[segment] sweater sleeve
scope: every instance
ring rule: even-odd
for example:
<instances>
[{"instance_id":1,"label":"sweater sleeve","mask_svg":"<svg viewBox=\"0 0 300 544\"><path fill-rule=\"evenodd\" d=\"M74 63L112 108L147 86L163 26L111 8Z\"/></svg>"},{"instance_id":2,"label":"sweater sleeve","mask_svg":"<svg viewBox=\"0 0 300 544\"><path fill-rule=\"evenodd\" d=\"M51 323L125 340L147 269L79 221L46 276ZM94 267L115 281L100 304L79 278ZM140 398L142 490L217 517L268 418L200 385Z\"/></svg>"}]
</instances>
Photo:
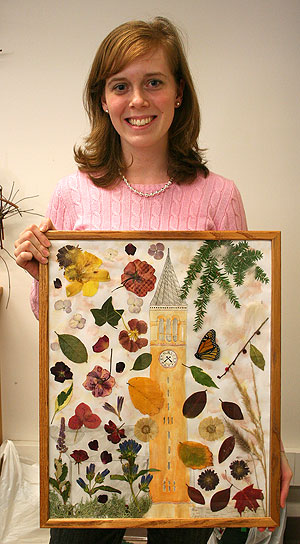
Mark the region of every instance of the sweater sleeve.
<instances>
[{"instance_id":1,"label":"sweater sleeve","mask_svg":"<svg viewBox=\"0 0 300 544\"><path fill-rule=\"evenodd\" d=\"M71 201L68 180L68 178L63 178L57 185L53 193L46 212L46 217L50 218L57 230L73 230L75 220L74 215L74 209ZM30 302L32 310L37 320L39 316L39 282L34 279L32 286L30 296ZM67 201L69 205L65 205Z\"/></svg>"},{"instance_id":2,"label":"sweater sleeve","mask_svg":"<svg viewBox=\"0 0 300 544\"><path fill-rule=\"evenodd\" d=\"M233 182L231 191L225 211L220 222L216 226L216 230L247 230L247 222L244 208L241 196L239 191Z\"/></svg>"}]
</instances>

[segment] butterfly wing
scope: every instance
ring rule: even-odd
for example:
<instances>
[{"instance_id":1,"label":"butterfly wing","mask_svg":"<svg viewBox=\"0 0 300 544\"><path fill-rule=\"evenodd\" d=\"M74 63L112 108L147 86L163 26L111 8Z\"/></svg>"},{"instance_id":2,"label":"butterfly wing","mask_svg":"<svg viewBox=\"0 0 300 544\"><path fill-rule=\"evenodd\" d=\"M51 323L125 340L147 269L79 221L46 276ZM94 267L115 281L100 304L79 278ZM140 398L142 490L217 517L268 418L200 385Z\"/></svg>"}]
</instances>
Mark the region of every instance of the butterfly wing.
<instances>
[{"instance_id":1,"label":"butterfly wing","mask_svg":"<svg viewBox=\"0 0 300 544\"><path fill-rule=\"evenodd\" d=\"M202 360L202 359L211 360L217 360L220 356L220 349L218 345L215 340L216 336L215 330L211 329L204 336L201 341L195 354L195 358Z\"/></svg>"}]
</instances>

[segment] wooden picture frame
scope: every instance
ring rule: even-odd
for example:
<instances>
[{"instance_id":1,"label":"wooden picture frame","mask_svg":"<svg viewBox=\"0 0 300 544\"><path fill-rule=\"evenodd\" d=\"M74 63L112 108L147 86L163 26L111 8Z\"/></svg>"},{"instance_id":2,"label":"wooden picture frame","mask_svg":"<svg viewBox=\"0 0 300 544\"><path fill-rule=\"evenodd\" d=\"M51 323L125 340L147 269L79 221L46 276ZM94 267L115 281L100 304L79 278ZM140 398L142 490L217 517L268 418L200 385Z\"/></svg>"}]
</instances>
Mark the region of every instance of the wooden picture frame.
<instances>
[{"instance_id":1,"label":"wooden picture frame","mask_svg":"<svg viewBox=\"0 0 300 544\"><path fill-rule=\"evenodd\" d=\"M280 233L241 231L219 232L70 232L51 231L47 234L51 242L49 265L40 265L40 444L41 526L78 528L149 527L273 527L279 524L280 466Z\"/></svg>"}]
</instances>

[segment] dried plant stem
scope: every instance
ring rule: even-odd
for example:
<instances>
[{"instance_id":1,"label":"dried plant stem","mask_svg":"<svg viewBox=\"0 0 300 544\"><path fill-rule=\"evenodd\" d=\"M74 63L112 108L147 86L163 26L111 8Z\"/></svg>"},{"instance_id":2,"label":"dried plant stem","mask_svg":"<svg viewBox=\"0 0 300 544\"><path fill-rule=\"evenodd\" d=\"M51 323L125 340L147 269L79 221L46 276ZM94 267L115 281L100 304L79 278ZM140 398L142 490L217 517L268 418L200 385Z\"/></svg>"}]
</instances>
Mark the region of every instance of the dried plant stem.
<instances>
[{"instance_id":1,"label":"dried plant stem","mask_svg":"<svg viewBox=\"0 0 300 544\"><path fill-rule=\"evenodd\" d=\"M233 365L235 365L236 362L241 353L243 353L243 352L247 346L251 341L254 336L258 333L263 326L268 320L269 318L267 317L259 327L255 331L252 335L247 341L237 354L233 361L230 364L222 375L216 377L220 379L226 375Z\"/></svg>"},{"instance_id":2,"label":"dried plant stem","mask_svg":"<svg viewBox=\"0 0 300 544\"><path fill-rule=\"evenodd\" d=\"M250 450L261 464L265 480L265 499L267 505L267 482L266 461L266 457L264 441L264 435L261 420L261 413L259 403L256 380L252 362L250 362L252 371L253 387L254 390L257 416L253 407L251 399L246 388L242 386L240 382L232 368L229 370L240 393L244 404L251 421L254 426L254 429L249 428L244 429L247 433L251 434L255 439L258 445L259 451L251 440Z\"/></svg>"}]
</instances>

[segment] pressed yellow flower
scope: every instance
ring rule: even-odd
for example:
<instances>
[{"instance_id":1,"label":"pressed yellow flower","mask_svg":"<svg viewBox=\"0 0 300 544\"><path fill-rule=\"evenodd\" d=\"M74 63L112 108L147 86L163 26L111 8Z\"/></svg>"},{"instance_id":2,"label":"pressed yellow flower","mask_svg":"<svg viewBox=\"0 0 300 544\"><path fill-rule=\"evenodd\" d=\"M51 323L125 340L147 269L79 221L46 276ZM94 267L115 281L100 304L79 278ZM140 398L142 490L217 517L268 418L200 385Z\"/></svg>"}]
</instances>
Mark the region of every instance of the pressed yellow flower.
<instances>
[{"instance_id":1,"label":"pressed yellow flower","mask_svg":"<svg viewBox=\"0 0 300 544\"><path fill-rule=\"evenodd\" d=\"M221 419L216 417L214 418L210 416L206 418L201 421L198 428L200 436L206 440L211 441L217 440L217 439L221 438L224 434L225 429L224 424Z\"/></svg>"},{"instance_id":2,"label":"pressed yellow flower","mask_svg":"<svg viewBox=\"0 0 300 544\"><path fill-rule=\"evenodd\" d=\"M102 263L101 259L90 253L85 251L78 250L73 252L74 253L69 252L69 257L72 263L65 267L65 277L71 283L66 288L67 297L75 295L81 291L84 296L92 296L96 294L99 286L99 282L104 282L110 280L109 272L106 270L98 270Z\"/></svg>"},{"instance_id":3,"label":"pressed yellow flower","mask_svg":"<svg viewBox=\"0 0 300 544\"><path fill-rule=\"evenodd\" d=\"M134 430L135 437L144 442L148 442L155 437L158 433L158 426L156 422L152 419L150 418L142 418L136 422L134 429Z\"/></svg>"}]
</instances>

